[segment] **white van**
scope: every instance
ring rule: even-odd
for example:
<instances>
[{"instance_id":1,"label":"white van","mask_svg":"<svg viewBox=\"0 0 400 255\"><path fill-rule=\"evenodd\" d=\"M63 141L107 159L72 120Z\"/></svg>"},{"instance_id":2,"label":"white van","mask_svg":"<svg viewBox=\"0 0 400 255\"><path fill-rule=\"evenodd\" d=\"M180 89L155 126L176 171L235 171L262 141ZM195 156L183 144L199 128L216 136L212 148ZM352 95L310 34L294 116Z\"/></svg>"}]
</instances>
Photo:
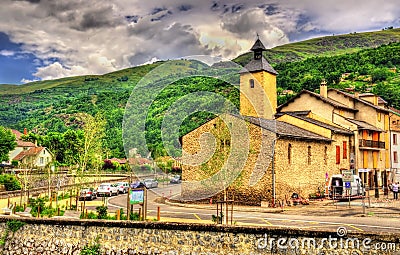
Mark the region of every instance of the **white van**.
<instances>
[{"instance_id":1,"label":"white van","mask_svg":"<svg viewBox=\"0 0 400 255\"><path fill-rule=\"evenodd\" d=\"M336 174L338 175L334 175L330 178L329 187L328 185L329 196L330 198L334 198L338 199L342 198L355 197L362 196L364 191L362 182L361 178L357 175L353 175L353 180L350 184L350 188L348 189L345 186L345 182L343 182L343 178L342 174ZM345 190L350 190L347 192Z\"/></svg>"}]
</instances>

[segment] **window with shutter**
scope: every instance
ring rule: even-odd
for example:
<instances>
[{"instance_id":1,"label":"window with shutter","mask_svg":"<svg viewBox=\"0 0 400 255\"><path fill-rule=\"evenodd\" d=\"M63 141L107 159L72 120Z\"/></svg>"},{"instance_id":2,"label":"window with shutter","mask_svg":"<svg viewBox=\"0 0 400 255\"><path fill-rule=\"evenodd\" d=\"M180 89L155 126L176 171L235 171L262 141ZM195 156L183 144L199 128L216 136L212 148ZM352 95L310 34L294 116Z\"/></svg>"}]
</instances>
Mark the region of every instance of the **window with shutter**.
<instances>
[{"instance_id":1,"label":"window with shutter","mask_svg":"<svg viewBox=\"0 0 400 255\"><path fill-rule=\"evenodd\" d=\"M341 157L340 152L340 146L336 146L336 164L340 164L340 155Z\"/></svg>"}]
</instances>

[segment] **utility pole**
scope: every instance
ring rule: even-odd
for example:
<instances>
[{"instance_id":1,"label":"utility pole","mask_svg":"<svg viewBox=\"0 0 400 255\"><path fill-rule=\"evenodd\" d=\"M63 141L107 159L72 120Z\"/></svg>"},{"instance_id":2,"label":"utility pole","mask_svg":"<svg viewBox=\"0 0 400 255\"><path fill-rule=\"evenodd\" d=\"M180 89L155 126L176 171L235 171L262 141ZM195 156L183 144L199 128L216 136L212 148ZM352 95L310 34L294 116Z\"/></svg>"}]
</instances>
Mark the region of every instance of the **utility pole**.
<instances>
[{"instance_id":1,"label":"utility pole","mask_svg":"<svg viewBox=\"0 0 400 255\"><path fill-rule=\"evenodd\" d=\"M276 139L275 139L272 144L272 206L275 207L276 199L276 186L275 188L276 183L275 168L274 161L275 149Z\"/></svg>"}]
</instances>

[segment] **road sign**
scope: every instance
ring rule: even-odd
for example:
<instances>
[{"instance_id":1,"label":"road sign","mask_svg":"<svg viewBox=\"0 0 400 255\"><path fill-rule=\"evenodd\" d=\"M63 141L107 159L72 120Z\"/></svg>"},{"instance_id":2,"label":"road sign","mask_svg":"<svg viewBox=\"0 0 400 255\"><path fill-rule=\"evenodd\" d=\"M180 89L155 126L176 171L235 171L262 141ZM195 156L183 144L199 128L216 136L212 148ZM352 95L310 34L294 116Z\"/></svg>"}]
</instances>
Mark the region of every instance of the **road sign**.
<instances>
[{"instance_id":1,"label":"road sign","mask_svg":"<svg viewBox=\"0 0 400 255\"><path fill-rule=\"evenodd\" d=\"M351 182L345 182L345 188L347 189L351 189Z\"/></svg>"},{"instance_id":2,"label":"road sign","mask_svg":"<svg viewBox=\"0 0 400 255\"><path fill-rule=\"evenodd\" d=\"M131 190L130 193L130 204L140 204L144 202L144 190Z\"/></svg>"},{"instance_id":3,"label":"road sign","mask_svg":"<svg viewBox=\"0 0 400 255\"><path fill-rule=\"evenodd\" d=\"M342 173L342 178L343 182L353 182L354 180L353 174L351 170L350 171L348 170L344 170Z\"/></svg>"}]
</instances>

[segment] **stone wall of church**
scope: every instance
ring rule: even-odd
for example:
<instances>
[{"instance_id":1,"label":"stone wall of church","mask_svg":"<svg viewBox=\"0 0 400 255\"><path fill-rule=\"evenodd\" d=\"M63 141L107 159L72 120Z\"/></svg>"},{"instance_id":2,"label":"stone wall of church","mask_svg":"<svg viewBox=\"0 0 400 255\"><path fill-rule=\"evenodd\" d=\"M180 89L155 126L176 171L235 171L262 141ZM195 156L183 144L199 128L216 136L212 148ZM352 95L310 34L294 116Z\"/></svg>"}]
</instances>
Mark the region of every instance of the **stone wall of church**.
<instances>
[{"instance_id":1,"label":"stone wall of church","mask_svg":"<svg viewBox=\"0 0 400 255\"><path fill-rule=\"evenodd\" d=\"M222 199L224 195L224 187L229 186L227 194L229 199L233 199L244 204L260 205L262 200L271 200L271 185L272 181L271 172L272 148L277 136L272 132L268 132L257 126L247 123L245 132L236 134L239 140L232 139L235 135L230 135L226 124L222 122L218 117L183 137L183 150L189 154L184 154L182 159L183 163L182 177L184 181L190 181L182 184L182 195L185 200L199 200L195 198L203 198L211 192L215 200ZM197 165L192 161L188 166L189 159L195 157L199 158L210 159ZM203 134L208 134L215 137L213 141L205 142L207 140ZM206 183L200 181L208 178L216 180ZM226 167L226 173L218 177L218 173L223 173ZM224 180L230 179L234 176L233 181L224 182ZM239 146L240 151L236 150ZM236 120L231 119L233 123ZM211 153L212 157L206 157L210 155Z\"/></svg>"},{"instance_id":2,"label":"stone wall of church","mask_svg":"<svg viewBox=\"0 0 400 255\"><path fill-rule=\"evenodd\" d=\"M183 158L183 180L188 182L182 184L182 195L185 200L198 200L212 197L220 201L224 196L224 187L230 186L227 190L228 199L233 199L243 204L260 205L262 200L272 202L272 169L274 168L276 178L275 185L276 198L282 201L290 198L292 193L297 193L306 198L319 191L324 194L326 182L326 173L329 177L335 174L339 174L341 169L349 169L349 147L348 136L340 135L335 135L332 142L321 142L313 140L305 140L282 138L277 139L276 134L252 124L246 123L249 142L248 154L241 158L237 164L225 163L235 157L234 146L245 147L245 141L238 142L233 141L226 124L218 118L216 118L183 137L183 150L188 153ZM188 157L197 157L207 160L198 164L188 165ZM336 164L336 146L340 146L340 163ZM207 142L203 134L210 134L214 138ZM343 141L346 141L347 148L345 157L343 153ZM218 176L227 164L227 174ZM225 183L226 177L233 178ZM212 182L200 181L214 179ZM276 160L272 165L273 155ZM243 133L237 136L245 137ZM291 155L289 161L289 146ZM234 121L234 117L229 121Z\"/></svg>"},{"instance_id":3,"label":"stone wall of church","mask_svg":"<svg viewBox=\"0 0 400 255\"><path fill-rule=\"evenodd\" d=\"M333 143L313 141L307 141L295 139L280 139L277 144L276 149L275 162L275 166L277 193L277 199L284 200L290 197L292 193L299 193L303 198L308 198L310 194L314 194L319 191L323 193L325 189L326 181L326 173L329 177L335 174L341 174L340 169L349 169L349 149L347 148L347 157L343 160L343 141L347 141L347 146L349 146L348 137L341 135L336 135ZM336 146L341 146L340 163L336 165Z\"/></svg>"}]
</instances>

